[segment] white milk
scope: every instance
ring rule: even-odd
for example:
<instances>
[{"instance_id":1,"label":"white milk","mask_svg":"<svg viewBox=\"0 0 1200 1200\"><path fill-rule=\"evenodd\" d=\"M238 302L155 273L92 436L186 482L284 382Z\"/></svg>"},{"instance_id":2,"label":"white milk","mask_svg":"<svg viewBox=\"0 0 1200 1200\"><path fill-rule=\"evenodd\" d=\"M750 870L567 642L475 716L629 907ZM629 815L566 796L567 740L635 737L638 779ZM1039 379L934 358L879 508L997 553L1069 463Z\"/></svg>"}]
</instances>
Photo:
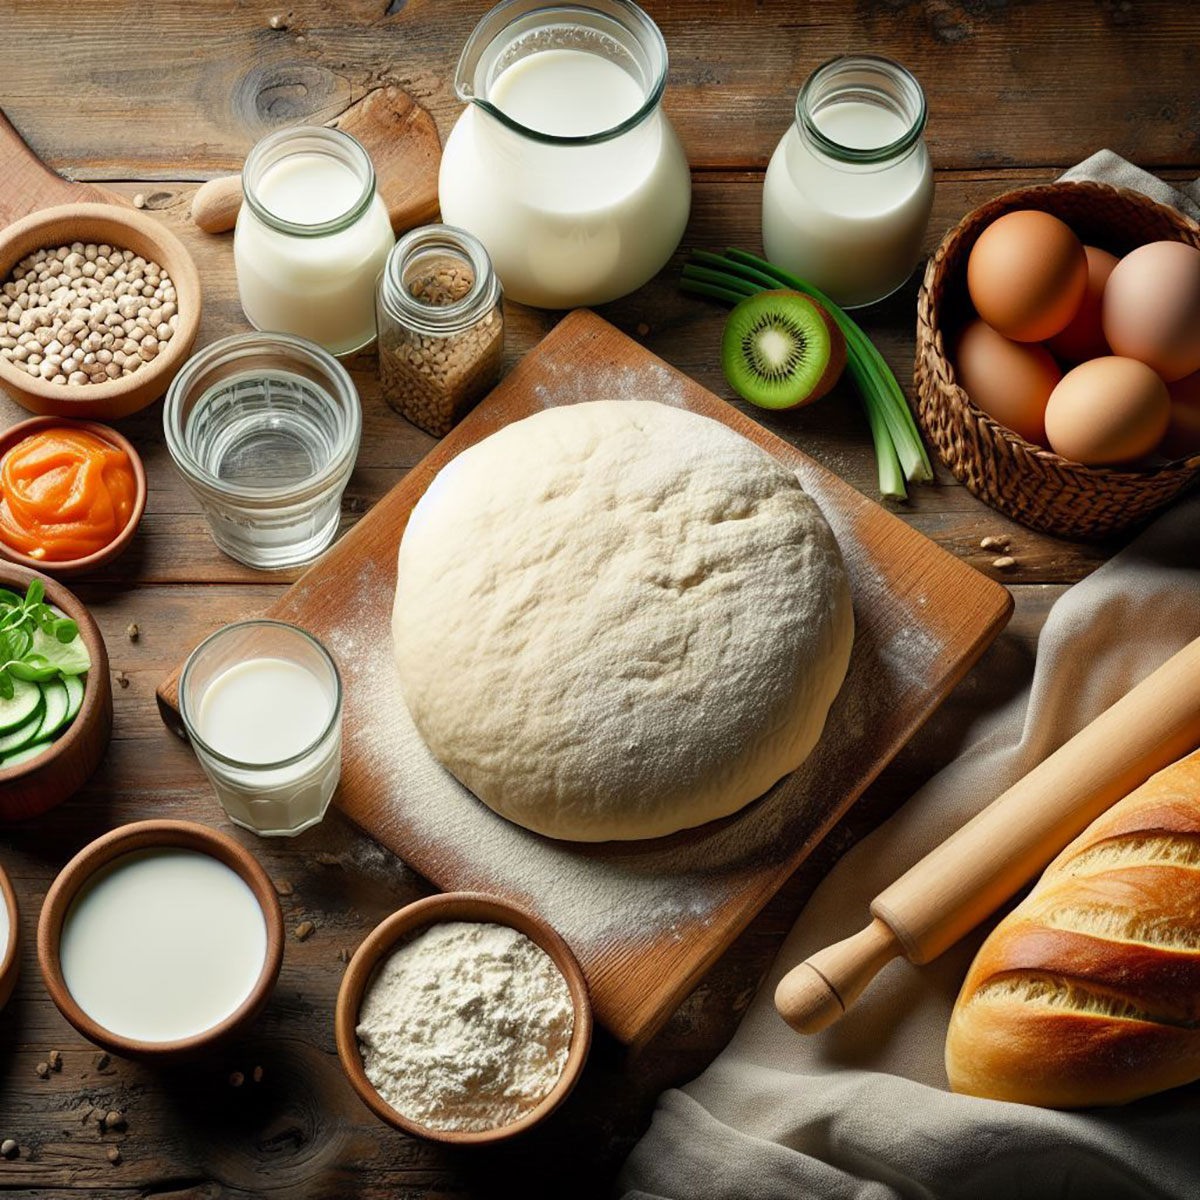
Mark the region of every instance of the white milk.
<instances>
[{"instance_id":1,"label":"white milk","mask_svg":"<svg viewBox=\"0 0 1200 1200\"><path fill-rule=\"evenodd\" d=\"M283 232L262 221L245 202L240 210L233 244L240 299L247 319L259 330L292 333L318 343L334 354L345 354L370 342L375 336L374 287L394 238L385 204L377 191L365 213L336 231L307 236ZM304 227L335 221L352 210L363 190L363 181L352 167L329 154L299 151L270 164L252 185L259 204L277 220Z\"/></svg>"},{"instance_id":2,"label":"white milk","mask_svg":"<svg viewBox=\"0 0 1200 1200\"><path fill-rule=\"evenodd\" d=\"M218 674L206 688L198 704L197 729L206 746L237 763L270 768L258 770L241 768L214 760L198 751L225 811L237 823L258 833L296 833L322 819L340 773L341 744L340 725L321 740L329 727L336 699L317 675L298 663L279 658L261 657L243 661ZM281 763L309 750L300 761L273 769L270 764Z\"/></svg>"},{"instance_id":3,"label":"white milk","mask_svg":"<svg viewBox=\"0 0 1200 1200\"><path fill-rule=\"evenodd\" d=\"M933 179L929 156L920 140L903 158L875 164L842 163L816 149L794 123L780 142L770 162L764 185L762 227L765 256L774 264L816 285L840 305L851 307L876 302L907 281L920 258L924 233L933 202ZM886 146L905 135L908 123L897 113L881 104L846 99L820 108L813 119L826 138L852 149L865 150Z\"/></svg>"},{"instance_id":4,"label":"white milk","mask_svg":"<svg viewBox=\"0 0 1200 1200\"><path fill-rule=\"evenodd\" d=\"M191 1037L217 1025L241 1006L259 980L266 957L267 930L263 912L248 885L230 868L204 853L174 848L130 853L119 858L81 890L64 919L59 958L68 990L83 1011L111 1033L148 1042L162 1042Z\"/></svg>"},{"instance_id":5,"label":"white milk","mask_svg":"<svg viewBox=\"0 0 1200 1200\"><path fill-rule=\"evenodd\" d=\"M519 302L552 309L604 303L640 287L666 263L681 238L690 210L690 174L675 132L659 108L629 131L612 139L581 146L542 142L512 130L473 103L462 113L447 140L442 157L439 186L443 220L476 234L486 247L506 293ZM635 116L646 100L640 84L616 62L581 49L539 50L510 64L491 85L488 100L522 126L558 137L594 135Z\"/></svg>"}]
</instances>

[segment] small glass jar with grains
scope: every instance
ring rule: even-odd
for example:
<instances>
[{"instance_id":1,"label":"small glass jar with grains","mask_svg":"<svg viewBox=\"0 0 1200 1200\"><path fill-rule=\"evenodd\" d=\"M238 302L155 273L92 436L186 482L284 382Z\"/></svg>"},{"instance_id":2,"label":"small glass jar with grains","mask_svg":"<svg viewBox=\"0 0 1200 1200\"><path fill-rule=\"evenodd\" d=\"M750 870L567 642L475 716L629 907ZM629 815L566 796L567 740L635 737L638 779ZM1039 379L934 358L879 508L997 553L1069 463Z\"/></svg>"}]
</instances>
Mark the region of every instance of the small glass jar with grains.
<instances>
[{"instance_id":1,"label":"small glass jar with grains","mask_svg":"<svg viewBox=\"0 0 1200 1200\"><path fill-rule=\"evenodd\" d=\"M492 388L500 376L503 357L503 321L500 285L484 247L473 235L452 226L432 225L410 231L394 245L380 279L377 301L378 350L382 392L389 405L423 430L438 437L446 434Z\"/></svg>"}]
</instances>

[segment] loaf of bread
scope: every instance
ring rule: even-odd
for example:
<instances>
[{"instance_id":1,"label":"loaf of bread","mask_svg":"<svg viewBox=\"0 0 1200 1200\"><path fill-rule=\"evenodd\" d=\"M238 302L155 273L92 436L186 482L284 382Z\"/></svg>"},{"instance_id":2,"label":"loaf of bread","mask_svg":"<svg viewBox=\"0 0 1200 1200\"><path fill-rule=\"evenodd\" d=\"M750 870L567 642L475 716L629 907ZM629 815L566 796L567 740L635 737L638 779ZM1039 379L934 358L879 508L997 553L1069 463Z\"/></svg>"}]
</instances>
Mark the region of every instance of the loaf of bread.
<instances>
[{"instance_id":1,"label":"loaf of bread","mask_svg":"<svg viewBox=\"0 0 1200 1200\"><path fill-rule=\"evenodd\" d=\"M1096 820L1051 863L1025 900L994 929L977 954L955 1006L945 1047L950 1086L959 1093L1052 1107L1115 1105L1200 1079L1200 751L1159 772Z\"/></svg>"}]
</instances>

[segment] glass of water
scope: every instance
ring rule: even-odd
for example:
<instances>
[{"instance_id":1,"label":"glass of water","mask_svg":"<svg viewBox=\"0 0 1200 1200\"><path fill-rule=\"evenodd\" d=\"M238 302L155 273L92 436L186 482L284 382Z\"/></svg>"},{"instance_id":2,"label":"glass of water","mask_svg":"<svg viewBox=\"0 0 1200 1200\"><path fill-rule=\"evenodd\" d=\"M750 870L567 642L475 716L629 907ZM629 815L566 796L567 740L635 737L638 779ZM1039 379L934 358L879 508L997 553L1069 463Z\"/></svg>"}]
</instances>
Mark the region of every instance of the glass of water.
<instances>
[{"instance_id":1,"label":"glass of water","mask_svg":"<svg viewBox=\"0 0 1200 1200\"><path fill-rule=\"evenodd\" d=\"M342 495L356 459L361 435L361 404L352 380L338 361L315 343L288 334L256 332L226 338L201 350L184 365L171 384L164 406L164 430L171 457L201 502L216 544L229 556L254 568L277 569L309 562L331 543L338 530Z\"/></svg>"}]
</instances>

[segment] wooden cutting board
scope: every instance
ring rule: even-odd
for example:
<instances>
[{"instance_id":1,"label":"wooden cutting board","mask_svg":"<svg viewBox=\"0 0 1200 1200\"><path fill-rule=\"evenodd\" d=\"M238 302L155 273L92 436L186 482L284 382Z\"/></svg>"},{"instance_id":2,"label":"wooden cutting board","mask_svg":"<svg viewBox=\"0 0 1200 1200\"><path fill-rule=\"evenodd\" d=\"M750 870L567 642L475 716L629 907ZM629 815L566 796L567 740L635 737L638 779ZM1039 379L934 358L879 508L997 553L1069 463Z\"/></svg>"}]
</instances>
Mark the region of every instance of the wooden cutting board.
<instances>
[{"instance_id":1,"label":"wooden cutting board","mask_svg":"<svg viewBox=\"0 0 1200 1200\"><path fill-rule=\"evenodd\" d=\"M127 204L122 197L98 185L72 182L63 178L46 166L29 147L4 115L0 113L0 229L33 212L61 204L87 202Z\"/></svg>"},{"instance_id":2,"label":"wooden cutting board","mask_svg":"<svg viewBox=\"0 0 1200 1200\"><path fill-rule=\"evenodd\" d=\"M443 890L477 889L507 897L543 914L570 943L588 979L597 1018L620 1040L635 1044L647 1039L970 667L1007 621L1012 606L1008 591L958 560L810 459L660 360L589 311L567 316L456 429L413 469L270 610L270 615L299 624L321 637L339 660L345 685L343 772L336 802L353 820ZM498 818L441 770L421 744L400 699L390 653L390 616L398 543L409 513L439 469L467 447L503 426L549 406L623 395L676 404L728 424L798 472L803 485L821 506L837 535L851 576L858 629L850 669L818 747L805 765L740 814L672 837L641 843L571 844L542 838ZM175 673L159 690L164 716L177 726Z\"/></svg>"}]
</instances>

